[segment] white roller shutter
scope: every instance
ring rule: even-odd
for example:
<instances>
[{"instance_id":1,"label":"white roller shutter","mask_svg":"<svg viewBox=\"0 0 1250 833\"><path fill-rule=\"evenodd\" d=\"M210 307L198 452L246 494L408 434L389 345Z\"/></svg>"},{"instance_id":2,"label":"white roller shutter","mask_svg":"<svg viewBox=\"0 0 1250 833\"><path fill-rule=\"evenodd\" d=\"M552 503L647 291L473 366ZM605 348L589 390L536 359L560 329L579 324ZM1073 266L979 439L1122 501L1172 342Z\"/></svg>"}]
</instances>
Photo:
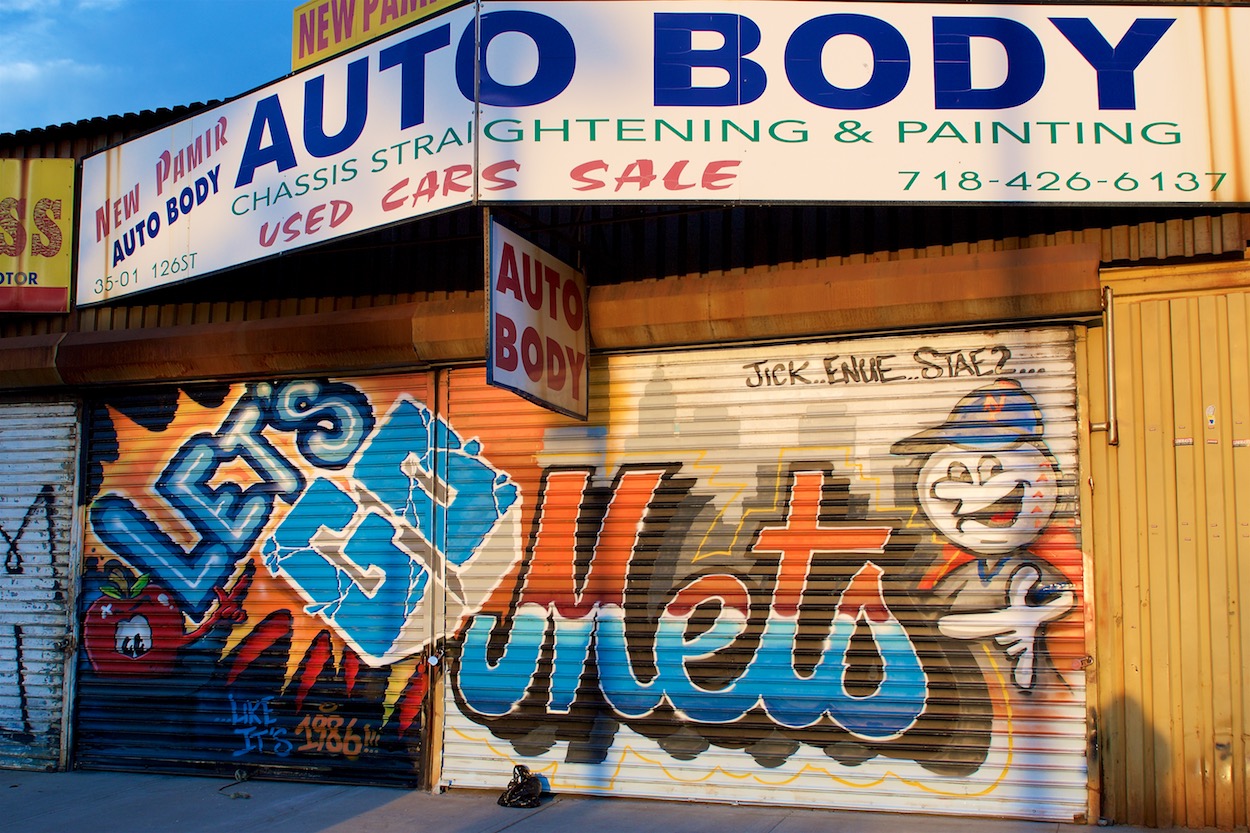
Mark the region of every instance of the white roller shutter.
<instances>
[{"instance_id":1,"label":"white roller shutter","mask_svg":"<svg viewBox=\"0 0 1250 833\"><path fill-rule=\"evenodd\" d=\"M481 370L450 373L446 418L460 435L480 438L480 457L519 488L519 500L477 548L464 596L471 604L448 622L449 652L442 780L454 786L502 788L517 762L542 775L550 791L1067 820L1087 813L1084 613L1077 491L1078 462L1074 335L1061 328L909 336L610 357L594 362L589 423L558 417L484 385Z\"/></svg>"},{"instance_id":2,"label":"white roller shutter","mask_svg":"<svg viewBox=\"0 0 1250 833\"><path fill-rule=\"evenodd\" d=\"M64 400L0 405L0 550L3 554L3 571L0 575L0 767L54 769L61 764L66 689L66 650L72 625L69 608L72 591L72 539L78 446L77 405Z\"/></svg>"}]
</instances>

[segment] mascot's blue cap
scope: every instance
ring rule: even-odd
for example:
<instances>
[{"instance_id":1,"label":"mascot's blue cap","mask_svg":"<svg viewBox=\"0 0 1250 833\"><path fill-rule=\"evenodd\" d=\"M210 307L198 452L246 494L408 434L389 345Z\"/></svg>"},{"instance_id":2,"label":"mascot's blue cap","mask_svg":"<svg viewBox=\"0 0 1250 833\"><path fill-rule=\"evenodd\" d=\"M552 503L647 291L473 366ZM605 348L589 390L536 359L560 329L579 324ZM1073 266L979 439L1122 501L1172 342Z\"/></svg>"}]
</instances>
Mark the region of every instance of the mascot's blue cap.
<instances>
[{"instance_id":1,"label":"mascot's blue cap","mask_svg":"<svg viewBox=\"0 0 1250 833\"><path fill-rule=\"evenodd\" d=\"M975 449L1008 447L1027 441L1041 441L1044 429L1041 414L1035 399L1014 380L1000 379L989 385L975 390L961 398L942 424L922 431L894 444L890 450L897 455L920 455L932 453L938 445L957 445Z\"/></svg>"}]
</instances>

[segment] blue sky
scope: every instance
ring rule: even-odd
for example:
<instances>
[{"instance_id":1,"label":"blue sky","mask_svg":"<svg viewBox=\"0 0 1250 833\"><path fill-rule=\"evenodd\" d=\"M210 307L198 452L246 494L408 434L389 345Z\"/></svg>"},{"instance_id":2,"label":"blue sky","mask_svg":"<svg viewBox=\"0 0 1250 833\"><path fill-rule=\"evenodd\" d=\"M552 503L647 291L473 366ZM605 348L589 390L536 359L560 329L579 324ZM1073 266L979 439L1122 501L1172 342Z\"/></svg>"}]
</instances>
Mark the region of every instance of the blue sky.
<instances>
[{"instance_id":1,"label":"blue sky","mask_svg":"<svg viewBox=\"0 0 1250 833\"><path fill-rule=\"evenodd\" d=\"M0 134L85 119L231 97L278 79L289 73L293 11L304 0L0 0L0 107Z\"/></svg>"}]
</instances>

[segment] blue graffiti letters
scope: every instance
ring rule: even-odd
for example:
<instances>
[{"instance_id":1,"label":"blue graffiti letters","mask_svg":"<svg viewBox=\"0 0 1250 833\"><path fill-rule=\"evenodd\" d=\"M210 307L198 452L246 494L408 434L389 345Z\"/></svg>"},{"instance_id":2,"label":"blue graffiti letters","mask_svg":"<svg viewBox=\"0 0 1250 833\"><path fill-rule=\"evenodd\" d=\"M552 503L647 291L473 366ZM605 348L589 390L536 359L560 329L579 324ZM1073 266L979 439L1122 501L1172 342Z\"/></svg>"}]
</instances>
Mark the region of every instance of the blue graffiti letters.
<instances>
[{"instance_id":1,"label":"blue graffiti letters","mask_svg":"<svg viewBox=\"0 0 1250 833\"><path fill-rule=\"evenodd\" d=\"M270 703L274 698L266 697L256 700L238 701L230 694L231 718L234 733L243 739L243 747L232 753L236 758L251 753L266 753L284 758L289 756L293 748L293 742L286 738L287 730L277 725L277 719L271 712Z\"/></svg>"},{"instance_id":2,"label":"blue graffiti letters","mask_svg":"<svg viewBox=\"0 0 1250 833\"><path fill-rule=\"evenodd\" d=\"M429 541L444 541L446 559L453 565L465 565L504 513L517 501L517 489L504 474L496 471L481 459L481 446L475 439L465 443L444 421L436 420L430 411L409 400L400 400L387 416L383 427L367 445L355 467L356 479Z\"/></svg>"},{"instance_id":3,"label":"blue graffiti letters","mask_svg":"<svg viewBox=\"0 0 1250 833\"><path fill-rule=\"evenodd\" d=\"M548 715L570 712L587 669L593 668L600 695L617 717L629 721L651 720L659 709L673 709L680 720L703 724L732 724L758 708L781 730L805 729L827 720L857 738L874 742L894 740L910 729L924 711L929 694L927 677L912 639L887 606L882 583L884 570L869 558L885 551L891 528L830 523L820 515L825 471L795 471L789 475L784 519L757 529L747 555L774 565L765 620L757 625L753 643L747 636L760 595L741 576L709 571L677 585L643 641L627 622L625 600L634 572L640 570L651 544L647 526L661 515L659 503L674 492L671 469L637 467L623 469L611 490L588 561L579 551L577 530L589 512L589 470L548 471L536 516L534 538L526 553L528 568L503 651L492 660L491 635L499 626L498 616L478 615L465 633L457 680L463 704L484 718L509 715L545 684ZM797 659L801 612L811 603L809 581L816 558L860 565L832 601L834 610L814 665L809 669ZM694 673L695 667L746 645L754 645L750 660L734 678L711 685ZM875 679L869 687L850 685L856 634L866 634L879 661ZM544 651L548 652L550 677L541 682L538 674Z\"/></svg>"},{"instance_id":4,"label":"blue graffiti letters","mask_svg":"<svg viewBox=\"0 0 1250 833\"><path fill-rule=\"evenodd\" d=\"M200 537L189 553L126 495L105 494L91 507L91 521L103 544L176 594L187 608L200 614L215 599L212 590L226 579L236 560L250 550L272 515L275 497L292 504L304 489L305 481L298 467L281 452L265 431L297 432L296 448L307 461L320 466L342 465L355 454L374 424L372 410L362 394L347 385L314 381L250 384L215 432L196 434L179 447L154 483L155 489ZM223 466L242 462L257 481L244 488L232 481L217 482Z\"/></svg>"},{"instance_id":5,"label":"blue graffiti letters","mask_svg":"<svg viewBox=\"0 0 1250 833\"><path fill-rule=\"evenodd\" d=\"M357 518L358 505L353 497L328 480L320 478L312 484L263 548L266 564L274 575L282 575L312 601L304 611L322 617L350 641L365 658L384 656L400 638L408 620L424 596L429 574L416 553L395 544L400 532L394 521L380 512L366 510ZM341 533L337 536L322 536L322 530ZM419 547L428 553L428 545Z\"/></svg>"},{"instance_id":6,"label":"blue graffiti letters","mask_svg":"<svg viewBox=\"0 0 1250 833\"><path fill-rule=\"evenodd\" d=\"M279 431L295 431L298 451L304 458L317 467L335 470L345 467L372 431L374 424L373 410L362 392L348 384L311 381L287 382L275 390L268 420Z\"/></svg>"},{"instance_id":7,"label":"blue graffiti letters","mask_svg":"<svg viewBox=\"0 0 1250 833\"><path fill-rule=\"evenodd\" d=\"M480 458L480 443L464 441L426 408L401 397L363 448L346 488L319 477L300 498L262 547L266 566L273 575L285 578L309 603L305 612L322 617L372 665L386 665L420 651L431 639L429 624L422 617L422 605L432 581L445 582L449 593L460 598L457 570L468 562L502 516L518 499L516 486Z\"/></svg>"}]
</instances>

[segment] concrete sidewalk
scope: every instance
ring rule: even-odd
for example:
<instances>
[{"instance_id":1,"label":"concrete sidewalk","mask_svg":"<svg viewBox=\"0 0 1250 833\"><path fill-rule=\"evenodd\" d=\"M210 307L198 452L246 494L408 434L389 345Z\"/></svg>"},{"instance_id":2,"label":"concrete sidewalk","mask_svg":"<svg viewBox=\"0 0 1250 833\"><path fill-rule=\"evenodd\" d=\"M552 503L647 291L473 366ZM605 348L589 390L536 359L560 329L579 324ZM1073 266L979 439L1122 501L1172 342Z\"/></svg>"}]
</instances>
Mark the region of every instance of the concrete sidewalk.
<instances>
[{"instance_id":1,"label":"concrete sidewalk","mask_svg":"<svg viewBox=\"0 0 1250 833\"><path fill-rule=\"evenodd\" d=\"M6 833L168 833L368 833L436 831L440 833L553 833L572 830L581 833L894 833L1088 833L1090 828L1067 824L787 808L546 795L540 808L510 809L496 805L497 792L454 790L441 795L389 788L267 781L232 782L206 777L90 772L49 773L0 770L0 829ZM1119 827L1116 833L1144 833L1144 828Z\"/></svg>"}]
</instances>

